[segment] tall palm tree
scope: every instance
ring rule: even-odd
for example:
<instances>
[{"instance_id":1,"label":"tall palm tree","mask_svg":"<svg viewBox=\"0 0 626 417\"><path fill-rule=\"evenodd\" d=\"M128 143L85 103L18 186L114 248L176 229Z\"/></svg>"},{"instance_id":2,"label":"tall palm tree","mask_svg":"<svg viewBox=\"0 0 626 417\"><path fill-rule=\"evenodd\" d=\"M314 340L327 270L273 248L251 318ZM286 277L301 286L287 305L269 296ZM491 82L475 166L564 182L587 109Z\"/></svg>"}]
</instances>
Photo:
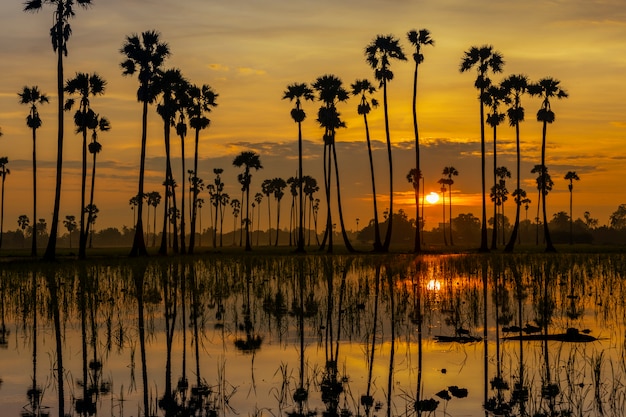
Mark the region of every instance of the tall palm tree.
<instances>
[{"instance_id":1,"label":"tall palm tree","mask_svg":"<svg viewBox=\"0 0 626 417\"><path fill-rule=\"evenodd\" d=\"M294 231L296 220L297 211L296 204L296 197L298 197L299 185L299 177L289 177L286 181L289 187L292 198L291 209L290 211L289 242L290 247L294 243L298 246L299 237L294 236ZM301 232L299 229L296 233L296 235Z\"/></svg>"},{"instance_id":2,"label":"tall palm tree","mask_svg":"<svg viewBox=\"0 0 626 417\"><path fill-rule=\"evenodd\" d=\"M458 176L459 174L458 170L452 166L444 167L442 174L447 176L447 181L449 196L449 229L450 245L452 246L454 245L453 241L452 224L452 186L454 183L453 176Z\"/></svg>"},{"instance_id":3,"label":"tall palm tree","mask_svg":"<svg viewBox=\"0 0 626 417\"><path fill-rule=\"evenodd\" d=\"M346 101L349 97L348 91L343 88L341 79L333 75L325 75L320 77L314 82L313 87L318 93L318 99L322 104L318 112L318 116L317 120L319 124L324 130L324 141L325 147L324 162L325 184L327 204L327 222L324 240L321 245L324 246L325 238L329 237L329 246L328 251L332 253L332 233L331 196L330 192L332 175L332 162L334 162L335 173L337 189L337 204L342 235L347 250L351 252L354 250L348 238L343 217L343 212L341 200L339 173L335 141L336 129L346 127L336 107L337 103Z\"/></svg>"},{"instance_id":4,"label":"tall palm tree","mask_svg":"<svg viewBox=\"0 0 626 417\"><path fill-rule=\"evenodd\" d=\"M237 219L240 213L241 209L241 202L237 199L233 199L230 201L230 205L233 211L234 224L233 229L233 244L231 245L235 246L236 230Z\"/></svg>"},{"instance_id":5,"label":"tall palm tree","mask_svg":"<svg viewBox=\"0 0 626 417\"><path fill-rule=\"evenodd\" d=\"M96 116L95 120L97 123L91 126L92 132L92 141L89 143L88 148L89 152L93 155L92 164L91 186L90 193L90 201L87 207L95 207L94 200L95 181L96 173L96 155L102 150L102 146L98 140L98 132L110 131L110 123L107 118ZM85 232L85 238L90 235L90 231L91 225L95 223L95 219L92 218L93 210L86 210L88 215L87 218L87 222Z\"/></svg>"},{"instance_id":6,"label":"tall palm tree","mask_svg":"<svg viewBox=\"0 0 626 417\"><path fill-rule=\"evenodd\" d=\"M280 231L280 203L284 195L284 189L286 188L287 184L285 180L278 177L271 180L270 187L276 201L277 213L277 222L275 242L273 245L278 246Z\"/></svg>"},{"instance_id":7,"label":"tall palm tree","mask_svg":"<svg viewBox=\"0 0 626 417\"><path fill-rule=\"evenodd\" d=\"M481 236L480 251L485 252L489 250L487 242L486 196L485 165L485 142L484 111L484 94L487 88L491 85L491 81L487 75L489 71L496 73L501 72L504 64L502 55L498 52L493 50L493 47L489 45L484 45L480 47L471 46L469 50L465 51L460 67L460 72L466 72L476 66L477 76L474 85L479 91L478 97L480 105L480 123L481 145L481 170L482 192L482 213Z\"/></svg>"},{"instance_id":8,"label":"tall palm tree","mask_svg":"<svg viewBox=\"0 0 626 417\"><path fill-rule=\"evenodd\" d=\"M520 129L519 125L524 119L524 109L521 105L521 96L527 91L528 83L528 78L524 75L511 75L502 81L501 85L505 90L511 104L507 110L507 114L509 119L509 125L515 127L516 135L516 170L517 182L516 189L513 193L516 204L516 213L514 226L509 241L505 247L505 251L509 252L513 250L519 231L520 214L522 202L526 192L521 189L521 163L520 140Z\"/></svg>"},{"instance_id":9,"label":"tall palm tree","mask_svg":"<svg viewBox=\"0 0 626 417\"><path fill-rule=\"evenodd\" d=\"M502 241L504 245L505 223L504 204L508 198L508 190L506 187L506 179L511 177L511 173L506 166L496 167L495 173L498 180L494 185L492 189L492 196L495 206L500 209L500 213L502 222ZM498 219L498 211L496 211L494 215L494 229L497 229ZM492 243L492 247L494 248L497 246ZM494 236L497 240L497 232Z\"/></svg>"},{"instance_id":10,"label":"tall palm tree","mask_svg":"<svg viewBox=\"0 0 626 417\"><path fill-rule=\"evenodd\" d=\"M235 157L232 164L237 167L244 167L244 172L240 175L241 179L242 189L246 195L246 209L245 230L246 236L245 251L252 251L249 232L249 209L250 203L249 194L252 174L251 176L250 169L258 170L263 168L260 160L260 156L254 152L250 151L244 151Z\"/></svg>"},{"instance_id":11,"label":"tall palm tree","mask_svg":"<svg viewBox=\"0 0 626 417\"><path fill-rule=\"evenodd\" d=\"M299 198L298 227L297 252L304 252L304 220L303 197L303 177L302 136L301 123L306 119L306 114L302 108L302 99L314 101L313 90L305 83L295 83L287 86L287 89L284 93L283 99L295 100L295 106L291 111L291 116L298 125L298 176Z\"/></svg>"},{"instance_id":12,"label":"tall palm tree","mask_svg":"<svg viewBox=\"0 0 626 417\"><path fill-rule=\"evenodd\" d=\"M446 185L448 185L449 181L447 178L440 178L437 182L441 185L442 203L442 209L443 219L442 224L443 234L444 246L448 246L446 230L446 212L445 195L447 190Z\"/></svg>"},{"instance_id":13,"label":"tall palm tree","mask_svg":"<svg viewBox=\"0 0 626 417\"><path fill-rule=\"evenodd\" d=\"M256 246L259 246L260 226L260 225L261 203L263 198L263 193L257 192L254 197L254 200L258 209L257 210L257 231Z\"/></svg>"},{"instance_id":14,"label":"tall palm tree","mask_svg":"<svg viewBox=\"0 0 626 417\"><path fill-rule=\"evenodd\" d=\"M76 230L77 226L76 219L74 215L66 215L64 221L63 219L63 224L66 229L68 230L69 236L69 244L70 250L72 247L72 232Z\"/></svg>"},{"instance_id":15,"label":"tall palm tree","mask_svg":"<svg viewBox=\"0 0 626 417\"><path fill-rule=\"evenodd\" d=\"M10 170L5 166L9 163L8 157L4 156L0 158L0 171L1 183L0 206L0 249L2 246L3 227L4 213L4 205L5 189L5 185L6 175L10 174Z\"/></svg>"},{"instance_id":16,"label":"tall palm tree","mask_svg":"<svg viewBox=\"0 0 626 417\"><path fill-rule=\"evenodd\" d=\"M538 174L536 181L538 192L538 201L536 221L537 223L536 244L539 245L539 213L541 204L543 200L545 200L546 195L551 191L554 184L553 180L548 172L548 168L543 165L538 164L534 166L531 172ZM545 216L544 218L544 224L545 222ZM545 235L543 239L546 239Z\"/></svg>"},{"instance_id":17,"label":"tall palm tree","mask_svg":"<svg viewBox=\"0 0 626 417\"><path fill-rule=\"evenodd\" d=\"M87 143L88 131L94 126L98 125L96 113L92 109L90 101L90 96L104 95L106 85L106 81L97 74L77 73L75 77L67 81L64 90L70 96L76 95L78 98L78 108L74 115L74 121L76 128L76 133L82 134L82 152L81 189L81 198L79 230L79 258L84 259L86 255L85 251L87 242L87 228L85 216L86 198L87 158ZM75 103L75 98L68 98L63 109L67 111L71 110Z\"/></svg>"},{"instance_id":18,"label":"tall palm tree","mask_svg":"<svg viewBox=\"0 0 626 417\"><path fill-rule=\"evenodd\" d=\"M493 185L494 189L498 187L497 176L497 128L505 118L505 114L499 112L499 107L502 102L506 102L508 99L505 89L497 85L490 85L486 90L483 97L483 101L491 110L487 117L487 123L493 128ZM496 249L497 245L497 220L494 224L492 239L491 249ZM494 219L497 219L497 215L498 207L497 200L494 199Z\"/></svg>"},{"instance_id":19,"label":"tall palm tree","mask_svg":"<svg viewBox=\"0 0 626 417\"><path fill-rule=\"evenodd\" d=\"M546 145L547 125L555 122L555 115L551 108L550 100L554 98L558 99L567 98L568 96L567 92L561 88L559 80L548 77L540 80L539 82L528 85L528 91L531 96L539 96L542 100L541 106L537 113L537 120L542 123L542 138L541 165L546 167L545 156ZM547 169L542 171L543 179L541 183L543 194L543 201L542 205L544 224L544 231L546 243L546 252L555 252L556 248L554 247L550 236L547 219L545 191L546 183L545 175L547 174Z\"/></svg>"},{"instance_id":20,"label":"tall palm tree","mask_svg":"<svg viewBox=\"0 0 626 417\"><path fill-rule=\"evenodd\" d=\"M417 172L421 172L420 160L419 137L417 115L417 91L418 71L419 65L423 63L424 59L422 52L422 46L430 45L434 45L434 40L431 38L429 30L425 29L412 30L407 33L407 37L409 41L414 48L413 58L415 63L413 82L413 97L412 104L413 124L415 140L415 165ZM416 217L419 223L419 181L414 182L416 213ZM421 249L420 229L418 224L415 235L414 246L414 251L418 253ZM452 234L450 226L450 236ZM451 243L452 245L452 236Z\"/></svg>"},{"instance_id":21,"label":"tall palm tree","mask_svg":"<svg viewBox=\"0 0 626 417\"><path fill-rule=\"evenodd\" d=\"M424 206L424 188L422 185L422 195L421 204L422 212L420 217L419 206L419 198L418 189L420 180L424 183L424 179L422 173L415 168L411 168L407 174L406 178L409 183L413 186L415 193L415 198L418 199L418 208L416 221L416 225L418 236L420 240L420 249L423 238L423 222L424 214L423 216Z\"/></svg>"},{"instance_id":22,"label":"tall palm tree","mask_svg":"<svg viewBox=\"0 0 626 417\"><path fill-rule=\"evenodd\" d=\"M573 244L573 187L573 180L579 181L577 180L581 180L575 171L568 171L565 176L564 179L569 181L568 187L570 194L570 223L570 245Z\"/></svg>"},{"instance_id":23,"label":"tall palm tree","mask_svg":"<svg viewBox=\"0 0 626 417\"><path fill-rule=\"evenodd\" d=\"M391 239L393 212L393 166L388 111L387 84L392 80L394 75L390 68L391 60L395 59L403 61L407 60L398 39L390 35L378 35L365 49L366 60L374 71L376 79L380 82L380 86L383 90L383 103L385 123L385 129L387 145L389 170L390 198L389 206L388 225L385 238L383 245L383 251L388 251Z\"/></svg>"},{"instance_id":24,"label":"tall palm tree","mask_svg":"<svg viewBox=\"0 0 626 417\"><path fill-rule=\"evenodd\" d=\"M24 86L21 93L17 93L20 98L20 104L25 104L30 106L30 110L26 120L26 124L32 131L33 149L32 153L33 179L33 219L37 219L37 188L36 139L36 131L42 125L42 121L39 115L37 105L48 103L50 98L44 93L40 92L37 86L30 87ZM37 254L36 232L32 234L31 256L36 256Z\"/></svg>"},{"instance_id":25,"label":"tall palm tree","mask_svg":"<svg viewBox=\"0 0 626 417\"><path fill-rule=\"evenodd\" d=\"M189 125L195 131L194 152L194 163L192 185L192 203L191 226L189 246L189 253L193 253L195 244L196 224L198 205L199 184L198 175L198 152L200 131L210 127L210 120L205 114L211 112L212 108L217 106L216 100L218 96L209 85L205 84L200 87L196 85L191 85L188 91L190 101L187 109L187 113L189 117Z\"/></svg>"},{"instance_id":26,"label":"tall palm tree","mask_svg":"<svg viewBox=\"0 0 626 417\"><path fill-rule=\"evenodd\" d=\"M153 236L152 247L154 247L156 243L156 209L160 203L162 198L160 193L157 191L153 191L146 194L148 207L151 206L153 207Z\"/></svg>"},{"instance_id":27,"label":"tall palm tree","mask_svg":"<svg viewBox=\"0 0 626 417\"><path fill-rule=\"evenodd\" d=\"M185 156L185 140L187 133L187 127L185 110L185 106L187 106L189 84L187 84L181 91L177 92L179 103L177 111L178 115L178 121L175 126L177 135L178 135L181 141L181 167L182 171L181 176L183 186L181 186L181 210L180 237L181 253L186 253L185 214L186 216L185 207L185 191L184 180L186 171Z\"/></svg>"},{"instance_id":28,"label":"tall palm tree","mask_svg":"<svg viewBox=\"0 0 626 417\"><path fill-rule=\"evenodd\" d=\"M187 96L188 82L182 75L181 70L173 68L162 72L159 71L155 79L155 91L160 93L161 99L157 106L157 112L163 120L166 161L166 170L164 183L165 187L165 196L166 200L165 205L169 208L169 199L171 196L173 211L178 212L176 194L175 189L176 183L173 177L171 161L171 148L170 144L171 132L171 127L176 125L176 116L184 109L187 104ZM164 212L163 232L159 254L163 255L167 253L167 215L170 213ZM174 252L178 253L178 224L175 220L173 223L174 233ZM181 236L184 236L184 196L181 200ZM186 125L184 128L181 126L176 126L177 133L185 137ZM185 254L185 247L184 242L181 242L181 251ZM184 148L184 139L180 140ZM183 185L180 190L185 190Z\"/></svg>"},{"instance_id":29,"label":"tall palm tree","mask_svg":"<svg viewBox=\"0 0 626 417\"><path fill-rule=\"evenodd\" d=\"M375 99L371 99L367 96L374 93L377 89L366 79L356 80L351 86L353 96L361 96L357 109L359 115L363 115L368 151L372 188L374 215L374 250L379 252L383 250L383 245L381 239L379 222L377 204L377 196L376 192L374 168L369 129L367 116L371 110L372 107L376 108L379 102Z\"/></svg>"},{"instance_id":30,"label":"tall palm tree","mask_svg":"<svg viewBox=\"0 0 626 417\"><path fill-rule=\"evenodd\" d=\"M142 103L142 126L141 149L140 166L138 188L138 195L143 195L147 133L147 125L148 105L154 102L158 96L154 86L157 74L164 61L170 54L168 45L160 41L158 31L145 31L140 36L135 34L128 36L120 51L127 59L120 64L124 75L133 75L138 72L139 87L137 93L137 100ZM143 236L143 201L139 200L136 229L130 256L143 256L147 255L146 245Z\"/></svg>"},{"instance_id":31,"label":"tall palm tree","mask_svg":"<svg viewBox=\"0 0 626 417\"><path fill-rule=\"evenodd\" d=\"M56 256L56 242L58 231L62 175L63 144L64 134L64 121L63 117L64 97L64 78L63 57L68 55L67 43L72 32L69 22L75 15L74 4L87 8L92 4L91 0L27 0L24 4L24 12L37 12L42 9L44 4L50 4L55 10L53 14L53 25L50 31L53 49L57 56L57 88L58 102L57 109L58 113L57 148L56 180L54 206L50 234L44 257L47 260L53 260ZM64 408L61 404L59 412L63 414ZM63 394L63 388L59 387L59 395Z\"/></svg>"}]
</instances>

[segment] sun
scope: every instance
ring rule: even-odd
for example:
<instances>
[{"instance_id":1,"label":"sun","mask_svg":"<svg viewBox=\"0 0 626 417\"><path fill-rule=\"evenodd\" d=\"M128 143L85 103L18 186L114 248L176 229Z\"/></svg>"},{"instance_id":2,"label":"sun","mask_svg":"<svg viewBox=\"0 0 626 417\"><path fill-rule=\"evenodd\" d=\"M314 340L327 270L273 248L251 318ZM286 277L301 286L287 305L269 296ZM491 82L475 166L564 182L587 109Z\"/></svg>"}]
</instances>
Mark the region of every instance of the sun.
<instances>
[{"instance_id":1,"label":"sun","mask_svg":"<svg viewBox=\"0 0 626 417\"><path fill-rule=\"evenodd\" d=\"M430 192L425 198L428 203L433 204L437 203L439 199L439 195L435 192Z\"/></svg>"}]
</instances>

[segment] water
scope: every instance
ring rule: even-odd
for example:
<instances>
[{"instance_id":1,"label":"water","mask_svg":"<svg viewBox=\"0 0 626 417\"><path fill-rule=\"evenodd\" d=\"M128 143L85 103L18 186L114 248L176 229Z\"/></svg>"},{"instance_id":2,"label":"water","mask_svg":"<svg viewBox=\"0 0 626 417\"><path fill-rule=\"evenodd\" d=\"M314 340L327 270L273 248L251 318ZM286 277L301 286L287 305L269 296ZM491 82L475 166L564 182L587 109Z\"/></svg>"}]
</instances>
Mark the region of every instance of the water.
<instances>
[{"instance_id":1,"label":"water","mask_svg":"<svg viewBox=\"0 0 626 417\"><path fill-rule=\"evenodd\" d=\"M0 416L62 415L133 416L211 416L416 415L478 416L491 415L566 416L622 416L626 407L625 316L624 277L626 257L622 255L533 255L380 256L228 257L223 255L200 258L105 262L52 266L5 265L1 278Z\"/></svg>"}]
</instances>

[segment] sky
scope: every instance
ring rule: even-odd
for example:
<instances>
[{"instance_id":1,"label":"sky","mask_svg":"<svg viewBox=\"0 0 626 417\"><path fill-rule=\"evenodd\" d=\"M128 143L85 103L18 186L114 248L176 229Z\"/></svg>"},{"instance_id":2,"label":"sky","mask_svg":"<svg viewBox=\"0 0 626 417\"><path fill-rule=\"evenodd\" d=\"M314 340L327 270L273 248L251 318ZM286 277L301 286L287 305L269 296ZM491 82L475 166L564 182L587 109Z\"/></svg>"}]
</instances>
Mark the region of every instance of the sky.
<instances>
[{"instance_id":1,"label":"sky","mask_svg":"<svg viewBox=\"0 0 626 417\"><path fill-rule=\"evenodd\" d=\"M237 168L232 167L233 156L248 149L260 154L263 169L253 173L251 191L257 193L264 178L297 176L297 126L290 117L291 103L281 97L290 83L313 83L317 77L330 73L342 79L346 88L357 79L375 79L364 58L364 49L378 34L398 37L409 61L392 63L394 78L388 85L390 123L394 171L394 211L401 208L414 218L413 191L405 176L415 163L411 108L414 63L406 33L413 29L429 29L436 45L424 49L425 59L419 70L418 107L422 161L426 192L437 191L444 166L453 166L460 172L453 186L453 215L471 213L480 218L480 120L474 72L459 73L463 53L472 46L491 45L504 56L503 73L491 77L495 83L512 74L526 74L532 82L548 76L559 80L570 97L551 103L557 120L548 126L546 162L555 185L547 200L549 217L559 211L569 211L569 193L565 173L574 170L581 179L574 184L574 219L587 211L603 225L626 198L623 180L626 173L626 11L621 0L496 1L342 0L237 0L231 1L95 0L89 9L77 8L65 63L65 79L78 72L97 73L108 82L105 95L91 99L94 110L111 121L112 130L99 135L103 148L98 157L95 202L100 210L96 228L131 226L134 219L128 201L137 191L141 127L141 104L136 101L137 78L123 76L119 65L125 58L119 51L126 36L156 29L173 53L163 68L178 68L192 84L209 84L219 95L209 128L201 133L199 177L212 183L214 168L223 168L227 193L240 199ZM19 104L17 93L26 85L36 85L50 96L50 103L39 108L44 125L37 131L38 187L38 218L52 218L56 153L56 60L49 37L53 8L48 4L38 13L24 13L22 1L0 2L0 129L0 156L8 156L10 173L5 182L4 230L15 230L19 214L32 215L32 138L25 121L29 106ZM357 230L373 218L372 194L363 122L356 110L359 101L355 97L337 106L348 128L339 130L336 137L343 205L347 229ZM523 97L526 119L521 126L522 158L522 186L536 205L537 193L532 167L540 162L541 126L534 116L540 105L538 98ZM61 217L80 214L80 137L73 132L71 113L65 115L66 122ZM305 158L303 172L322 182L323 132L316 121L318 102L306 102L303 129ZM164 167L163 123L151 107L149 117L146 182L145 191L163 191ZM380 213L388 206L388 171L382 106L370 112L369 121L374 147L376 180ZM507 188L515 190L515 131L505 123L498 128L497 161L514 173ZM426 208L426 230L441 222L441 204ZM174 174L180 184L180 140L172 136ZM487 129L487 168L492 166L493 145L491 129ZM187 168L191 167L192 136L186 141ZM261 227L267 227L267 205L262 202ZM514 218L513 198L505 206L507 217ZM282 226L287 227L288 204L283 203ZM374 95L382 102L381 90ZM528 213L534 219L536 207Z\"/></svg>"}]
</instances>

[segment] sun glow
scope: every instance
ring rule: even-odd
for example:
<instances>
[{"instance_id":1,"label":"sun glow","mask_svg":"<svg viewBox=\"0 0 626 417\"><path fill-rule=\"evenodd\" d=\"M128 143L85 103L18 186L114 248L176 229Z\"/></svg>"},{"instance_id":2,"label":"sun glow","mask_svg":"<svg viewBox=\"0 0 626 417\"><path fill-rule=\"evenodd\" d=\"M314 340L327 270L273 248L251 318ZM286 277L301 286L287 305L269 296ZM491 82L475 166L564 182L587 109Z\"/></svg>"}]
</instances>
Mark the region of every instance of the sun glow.
<instances>
[{"instance_id":1,"label":"sun glow","mask_svg":"<svg viewBox=\"0 0 626 417\"><path fill-rule=\"evenodd\" d=\"M430 192L425 198L428 203L433 204L437 203L439 200L439 195L435 192Z\"/></svg>"},{"instance_id":2,"label":"sun glow","mask_svg":"<svg viewBox=\"0 0 626 417\"><path fill-rule=\"evenodd\" d=\"M441 283L438 281L434 279L431 279L427 284L426 288L430 291L439 291L441 288Z\"/></svg>"}]
</instances>

